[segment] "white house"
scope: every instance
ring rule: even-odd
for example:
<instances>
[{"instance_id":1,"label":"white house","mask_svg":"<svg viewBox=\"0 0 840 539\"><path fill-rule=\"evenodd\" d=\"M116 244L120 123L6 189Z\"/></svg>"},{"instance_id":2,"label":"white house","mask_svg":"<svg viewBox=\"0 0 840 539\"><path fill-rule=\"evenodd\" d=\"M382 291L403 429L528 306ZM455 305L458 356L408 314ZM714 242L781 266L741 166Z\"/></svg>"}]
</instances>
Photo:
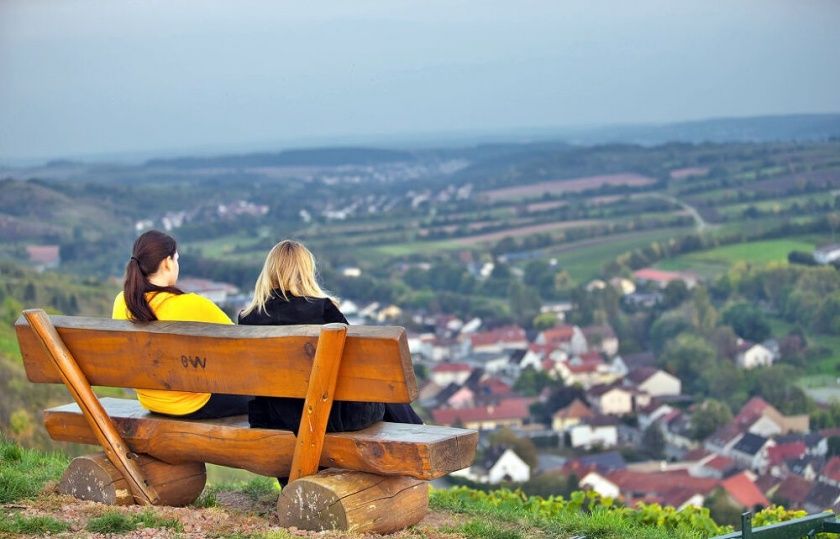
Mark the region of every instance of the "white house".
<instances>
[{"instance_id":1,"label":"white house","mask_svg":"<svg viewBox=\"0 0 840 539\"><path fill-rule=\"evenodd\" d=\"M453 472L452 475L466 478L476 482L490 484L499 484L503 482L527 482L530 478L530 466L526 463L510 448L494 448L489 451L483 462L466 469Z\"/></svg>"},{"instance_id":2,"label":"white house","mask_svg":"<svg viewBox=\"0 0 840 539\"><path fill-rule=\"evenodd\" d=\"M570 447L579 448L590 449L594 447L608 448L616 446L618 442L618 430L614 419L602 416L584 418L581 422L568 428Z\"/></svg>"},{"instance_id":3,"label":"white house","mask_svg":"<svg viewBox=\"0 0 840 539\"><path fill-rule=\"evenodd\" d=\"M633 412L633 395L631 391L618 385L601 385L591 388L587 394L588 399L593 408L601 414L608 415L624 415Z\"/></svg>"},{"instance_id":4,"label":"white house","mask_svg":"<svg viewBox=\"0 0 840 539\"><path fill-rule=\"evenodd\" d=\"M771 366L773 362L773 353L761 344L757 344L744 341L740 341L738 345L738 352L736 358L736 363L740 368L747 369L763 366Z\"/></svg>"},{"instance_id":5,"label":"white house","mask_svg":"<svg viewBox=\"0 0 840 539\"><path fill-rule=\"evenodd\" d=\"M594 415L591 409L579 399L575 398L570 404L556 412L552 417L552 429L556 432L562 432L570 427L580 423L581 421Z\"/></svg>"},{"instance_id":6,"label":"white house","mask_svg":"<svg viewBox=\"0 0 840 539\"><path fill-rule=\"evenodd\" d=\"M625 384L634 386L639 390L644 392L654 397L661 396L675 396L681 394L681 381L674 376L662 370L651 367L640 367L630 372L625 379Z\"/></svg>"},{"instance_id":7,"label":"white house","mask_svg":"<svg viewBox=\"0 0 840 539\"><path fill-rule=\"evenodd\" d=\"M508 448L502 454L495 463L490 466L487 473L487 482L493 484L497 484L504 481L525 482L530 479L530 468L513 450Z\"/></svg>"},{"instance_id":8,"label":"white house","mask_svg":"<svg viewBox=\"0 0 840 539\"><path fill-rule=\"evenodd\" d=\"M559 349L570 355L580 355L588 352L588 346L586 338L583 332L578 326L564 325L560 325L540 332L534 342L538 345L544 346L548 346Z\"/></svg>"},{"instance_id":9,"label":"white house","mask_svg":"<svg viewBox=\"0 0 840 539\"><path fill-rule=\"evenodd\" d=\"M589 488L603 497L618 498L621 493L618 485L610 481L598 472L592 471L584 476L579 482L579 487L583 489Z\"/></svg>"},{"instance_id":10,"label":"white house","mask_svg":"<svg viewBox=\"0 0 840 539\"><path fill-rule=\"evenodd\" d=\"M836 260L840 259L840 244L834 244L821 247L814 250L813 255L815 261L819 264L828 264Z\"/></svg>"},{"instance_id":11,"label":"white house","mask_svg":"<svg viewBox=\"0 0 840 539\"><path fill-rule=\"evenodd\" d=\"M472 368L470 365L463 363L441 363L432 368L431 378L438 386L445 387L452 383L460 385L464 383L471 374Z\"/></svg>"}]
</instances>

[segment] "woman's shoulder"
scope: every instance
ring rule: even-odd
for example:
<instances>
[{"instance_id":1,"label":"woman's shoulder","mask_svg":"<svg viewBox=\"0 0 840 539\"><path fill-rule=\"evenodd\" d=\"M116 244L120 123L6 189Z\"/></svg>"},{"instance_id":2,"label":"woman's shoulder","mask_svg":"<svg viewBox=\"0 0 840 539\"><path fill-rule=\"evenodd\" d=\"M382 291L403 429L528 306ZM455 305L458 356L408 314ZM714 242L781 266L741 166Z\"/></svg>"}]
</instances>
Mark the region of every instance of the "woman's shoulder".
<instances>
[{"instance_id":1,"label":"woman's shoulder","mask_svg":"<svg viewBox=\"0 0 840 539\"><path fill-rule=\"evenodd\" d=\"M160 319L211 322L228 324L232 323L226 314L210 299L195 293L174 294L167 292L160 292L150 302L153 308Z\"/></svg>"}]
</instances>

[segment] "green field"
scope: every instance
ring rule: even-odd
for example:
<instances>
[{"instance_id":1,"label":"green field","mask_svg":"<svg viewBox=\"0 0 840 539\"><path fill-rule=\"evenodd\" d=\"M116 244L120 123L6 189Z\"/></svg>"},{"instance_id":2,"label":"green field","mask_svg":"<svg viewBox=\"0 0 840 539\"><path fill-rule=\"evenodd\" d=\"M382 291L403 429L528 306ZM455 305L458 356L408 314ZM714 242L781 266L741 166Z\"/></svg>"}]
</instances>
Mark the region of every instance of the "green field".
<instances>
[{"instance_id":1,"label":"green field","mask_svg":"<svg viewBox=\"0 0 840 539\"><path fill-rule=\"evenodd\" d=\"M735 263L742 262L759 265L774 262L786 262L788 253L794 250L810 252L814 249L815 244L797 239L779 239L736 244L682 255L662 261L655 266L660 269L676 271L691 270L704 277L710 277L724 272Z\"/></svg>"},{"instance_id":2,"label":"green field","mask_svg":"<svg viewBox=\"0 0 840 539\"><path fill-rule=\"evenodd\" d=\"M637 248L645 248L653 242L667 239L685 234L692 231L691 227L656 230L634 234L623 234L610 237L582 241L575 244L563 246L561 251L557 252L552 248L546 249L544 254L546 258L555 258L559 267L568 272L576 282L581 283L599 276L602 266L613 260L619 255Z\"/></svg>"}]
</instances>

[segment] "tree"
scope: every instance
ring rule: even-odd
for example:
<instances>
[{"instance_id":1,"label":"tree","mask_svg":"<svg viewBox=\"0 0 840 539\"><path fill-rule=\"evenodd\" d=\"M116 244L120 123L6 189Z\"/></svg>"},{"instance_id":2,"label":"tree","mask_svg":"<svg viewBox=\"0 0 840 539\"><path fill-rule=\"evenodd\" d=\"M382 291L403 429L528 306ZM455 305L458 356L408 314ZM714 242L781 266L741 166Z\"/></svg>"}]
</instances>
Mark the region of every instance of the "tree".
<instances>
[{"instance_id":1,"label":"tree","mask_svg":"<svg viewBox=\"0 0 840 539\"><path fill-rule=\"evenodd\" d=\"M641 443L641 447L644 452L653 459L663 459L665 455L665 438L658 424L655 423L648 426L643 433Z\"/></svg>"},{"instance_id":2,"label":"tree","mask_svg":"<svg viewBox=\"0 0 840 539\"><path fill-rule=\"evenodd\" d=\"M524 396L537 396L546 386L550 385L553 381L544 371L537 371L530 365L522 371L514 384L513 389L518 393Z\"/></svg>"},{"instance_id":3,"label":"tree","mask_svg":"<svg viewBox=\"0 0 840 539\"><path fill-rule=\"evenodd\" d=\"M771 328L763 312L757 308L747 303L738 303L726 309L723 314L723 322L731 326L737 335L746 340L757 342L763 341L770 336Z\"/></svg>"},{"instance_id":4,"label":"tree","mask_svg":"<svg viewBox=\"0 0 840 539\"><path fill-rule=\"evenodd\" d=\"M512 281L508 290L508 296L511 312L520 324L524 326L529 326L540 310L541 306L541 301L539 295L535 289L518 281Z\"/></svg>"},{"instance_id":5,"label":"tree","mask_svg":"<svg viewBox=\"0 0 840 539\"><path fill-rule=\"evenodd\" d=\"M740 521L741 509L730 502L729 496L722 488L718 488L704 501L704 506L709 509L711 517L719 524L726 525L737 525Z\"/></svg>"},{"instance_id":6,"label":"tree","mask_svg":"<svg viewBox=\"0 0 840 539\"><path fill-rule=\"evenodd\" d=\"M28 282L24 289L23 297L23 301L28 303L36 301L36 290L34 285L32 282Z\"/></svg>"},{"instance_id":7,"label":"tree","mask_svg":"<svg viewBox=\"0 0 840 539\"><path fill-rule=\"evenodd\" d=\"M662 351L669 342L685 331L690 329L690 324L680 313L672 311L664 314L654 322L650 329L650 344L652 349L658 353Z\"/></svg>"},{"instance_id":8,"label":"tree","mask_svg":"<svg viewBox=\"0 0 840 539\"><path fill-rule=\"evenodd\" d=\"M512 449L521 459L533 469L536 469L538 462L538 453L536 447L530 439L517 437L515 433L508 428L504 427L492 433L489 439L490 447L503 447Z\"/></svg>"},{"instance_id":9,"label":"tree","mask_svg":"<svg viewBox=\"0 0 840 539\"><path fill-rule=\"evenodd\" d=\"M719 428L729 423L732 419L732 413L728 406L723 402L713 399L707 399L695 410L691 417L691 437L696 440L702 440L706 438Z\"/></svg>"},{"instance_id":10,"label":"tree","mask_svg":"<svg viewBox=\"0 0 840 539\"><path fill-rule=\"evenodd\" d=\"M682 280L673 280L668 283L664 290L664 297L663 304L668 310L676 307L683 303L690 295L686 283Z\"/></svg>"},{"instance_id":11,"label":"tree","mask_svg":"<svg viewBox=\"0 0 840 539\"><path fill-rule=\"evenodd\" d=\"M682 333L666 345L660 360L665 366L667 370L682 380L688 392L706 394L708 390L707 381L702 377L704 373L712 372L717 367L716 352L709 342L700 336L688 333Z\"/></svg>"}]
</instances>

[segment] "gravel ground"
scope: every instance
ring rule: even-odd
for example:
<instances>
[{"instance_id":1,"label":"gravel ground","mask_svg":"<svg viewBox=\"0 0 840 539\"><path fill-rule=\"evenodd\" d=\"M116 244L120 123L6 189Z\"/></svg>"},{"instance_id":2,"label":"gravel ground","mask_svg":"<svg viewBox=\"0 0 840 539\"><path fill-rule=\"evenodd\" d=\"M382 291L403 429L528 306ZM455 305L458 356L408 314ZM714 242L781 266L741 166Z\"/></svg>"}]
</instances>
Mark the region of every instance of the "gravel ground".
<instances>
[{"instance_id":1,"label":"gravel ground","mask_svg":"<svg viewBox=\"0 0 840 539\"><path fill-rule=\"evenodd\" d=\"M277 534L273 537L321 537L325 539L351 538L356 539L371 539L383 536L369 534L365 535L336 532L313 532L291 528L280 528L274 510L274 499L254 500L244 493L232 491L216 493L217 506L209 508L194 508L156 507L152 509L155 515L163 519L177 519L183 527L183 532L165 528L145 528L121 534L92 533L85 530L88 522L108 511L116 510L128 516L140 513L149 509L139 506L114 507L50 493L46 493L33 500L28 500L0 506L3 513L18 512L27 517L50 516L70 524L71 530L49 536L59 538L80 537L94 539L116 538L125 539L158 538L188 538L259 537L264 534ZM466 516L431 511L418 525L386 537L397 539L418 538L441 539L455 539L461 535L443 532L440 528L456 525L467 520Z\"/></svg>"}]
</instances>

